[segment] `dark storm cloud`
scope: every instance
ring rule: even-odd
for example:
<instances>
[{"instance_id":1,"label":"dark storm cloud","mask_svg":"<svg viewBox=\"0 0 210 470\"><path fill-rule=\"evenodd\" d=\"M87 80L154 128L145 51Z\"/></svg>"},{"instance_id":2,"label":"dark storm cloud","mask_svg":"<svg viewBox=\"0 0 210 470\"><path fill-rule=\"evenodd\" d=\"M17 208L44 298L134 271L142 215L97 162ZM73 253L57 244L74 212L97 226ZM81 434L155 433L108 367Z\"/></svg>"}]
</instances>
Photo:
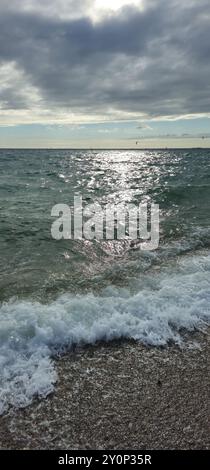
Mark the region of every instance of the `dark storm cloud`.
<instances>
[{"instance_id":1,"label":"dark storm cloud","mask_svg":"<svg viewBox=\"0 0 210 470\"><path fill-rule=\"evenodd\" d=\"M194 114L210 112L210 2L205 0L197 2L190 0L183 1L179 0L146 0L144 10L139 10L133 7L126 7L119 12L94 23L86 16L76 19L65 20L39 13L18 11L13 3L13 9L7 10L4 1L0 7L0 60L2 64L13 62L24 73L25 81L38 89L42 100L42 106L51 109L64 108L93 115L106 113L109 108L124 112L144 113L151 116ZM1 93L7 96L6 100L2 99L0 94L0 101L6 102L10 108L19 109L21 105L30 107L30 97L26 104L22 96L18 97L18 84L16 89L8 88Z\"/></svg>"}]
</instances>

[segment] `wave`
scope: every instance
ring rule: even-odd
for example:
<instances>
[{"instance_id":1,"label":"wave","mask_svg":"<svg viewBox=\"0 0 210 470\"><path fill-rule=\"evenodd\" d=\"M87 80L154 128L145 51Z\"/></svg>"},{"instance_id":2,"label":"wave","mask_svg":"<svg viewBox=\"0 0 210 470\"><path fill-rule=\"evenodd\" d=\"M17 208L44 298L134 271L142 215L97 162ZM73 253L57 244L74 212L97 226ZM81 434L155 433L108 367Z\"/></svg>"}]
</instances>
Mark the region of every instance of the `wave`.
<instances>
[{"instance_id":1,"label":"wave","mask_svg":"<svg viewBox=\"0 0 210 470\"><path fill-rule=\"evenodd\" d=\"M35 396L45 397L52 392L57 378L53 360L54 355L63 353L74 345L93 344L101 340L108 341L121 338L131 338L152 346L163 346L172 341L179 345L183 345L182 330L204 329L210 322L210 257L209 253L183 257L175 267L162 267L161 271L143 275L135 282L135 291L131 289L118 289L111 286L107 288L99 295L88 294L84 295L77 295L65 294L49 304L42 304L38 302L14 300L2 304L0 308L0 414L4 413L10 406L24 407L30 404Z\"/></svg>"}]
</instances>

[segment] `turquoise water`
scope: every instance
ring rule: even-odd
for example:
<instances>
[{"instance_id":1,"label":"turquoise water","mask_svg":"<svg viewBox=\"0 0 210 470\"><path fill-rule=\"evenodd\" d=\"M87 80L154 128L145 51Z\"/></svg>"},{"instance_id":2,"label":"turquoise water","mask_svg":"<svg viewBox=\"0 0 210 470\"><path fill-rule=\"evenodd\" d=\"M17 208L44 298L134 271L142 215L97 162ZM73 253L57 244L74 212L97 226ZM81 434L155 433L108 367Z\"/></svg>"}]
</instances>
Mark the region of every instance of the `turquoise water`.
<instances>
[{"instance_id":1,"label":"turquoise water","mask_svg":"<svg viewBox=\"0 0 210 470\"><path fill-rule=\"evenodd\" d=\"M182 330L206 329L210 318L210 219L209 215L210 195L210 150L136 151L82 151L60 150L0 150L0 209L1 213L0 240L0 413L5 411L12 405L20 407L30 404L35 394L44 397L51 393L57 378L52 356L69 348L74 344L91 344L103 339L108 341L118 337L132 338L153 346L166 345L170 340L182 346ZM152 202L160 204L160 246L153 252L142 252L130 239L102 241L53 240L51 236L51 209L56 204L66 204L73 206L75 194L81 194L85 203L98 202L102 205L121 202L132 203Z\"/></svg>"},{"instance_id":2,"label":"turquoise water","mask_svg":"<svg viewBox=\"0 0 210 470\"><path fill-rule=\"evenodd\" d=\"M177 247L191 250L209 246L210 161L210 150L176 151L106 151L32 150L14 150L10 151L0 150L0 205L1 215L0 238L0 300L7 300L13 296L24 297L31 297L45 301L63 292L102 287L110 283L127 285L127 277L134 275L148 267L155 257L143 256L141 252L131 248L129 240L122 242L104 242L100 244L95 242L62 241L58 242L52 239L50 230L52 222L51 211L53 205L60 203L73 204L74 195L80 193L86 202L97 201L101 204L109 202L130 202L137 203L151 201L159 204L161 211L161 238L159 254L170 245L170 250L176 250L173 244L177 242Z\"/></svg>"}]
</instances>

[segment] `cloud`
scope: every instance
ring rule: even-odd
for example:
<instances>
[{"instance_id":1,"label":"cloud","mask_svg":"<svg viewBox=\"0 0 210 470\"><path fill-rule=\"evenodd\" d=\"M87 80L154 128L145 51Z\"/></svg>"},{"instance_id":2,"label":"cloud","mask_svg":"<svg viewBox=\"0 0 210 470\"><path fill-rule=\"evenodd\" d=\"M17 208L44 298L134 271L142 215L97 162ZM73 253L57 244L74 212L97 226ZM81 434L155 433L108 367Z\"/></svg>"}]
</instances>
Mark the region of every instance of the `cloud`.
<instances>
[{"instance_id":1,"label":"cloud","mask_svg":"<svg viewBox=\"0 0 210 470\"><path fill-rule=\"evenodd\" d=\"M10 3L3 0L0 6L0 74L1 78L0 103L0 123L29 122L94 122L105 120L178 118L187 115L210 115L210 31L209 27L210 9L210 1L180 0L145 0L142 8L130 5L100 18L95 22L90 16L90 9L93 1L38 1L33 0L20 2L16 0Z\"/></svg>"},{"instance_id":2,"label":"cloud","mask_svg":"<svg viewBox=\"0 0 210 470\"><path fill-rule=\"evenodd\" d=\"M16 12L37 14L48 17L65 18L78 18L84 15L84 11L86 15L90 15L94 2L93 0L20 0L13 0L9 3L8 0L1 0L1 12Z\"/></svg>"}]
</instances>

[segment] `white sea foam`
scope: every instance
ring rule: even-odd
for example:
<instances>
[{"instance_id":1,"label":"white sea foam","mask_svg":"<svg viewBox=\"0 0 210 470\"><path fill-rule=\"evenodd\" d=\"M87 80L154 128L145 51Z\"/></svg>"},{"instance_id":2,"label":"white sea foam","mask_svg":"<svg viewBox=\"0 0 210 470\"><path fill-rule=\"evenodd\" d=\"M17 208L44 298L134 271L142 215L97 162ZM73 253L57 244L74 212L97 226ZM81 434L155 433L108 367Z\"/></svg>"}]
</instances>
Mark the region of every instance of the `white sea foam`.
<instances>
[{"instance_id":1,"label":"white sea foam","mask_svg":"<svg viewBox=\"0 0 210 470\"><path fill-rule=\"evenodd\" d=\"M185 257L178 266L171 269L164 267L161 271L143 277L134 285L140 284L135 293L125 289L107 288L99 297L92 294L80 296L65 294L52 303L47 305L26 301L11 301L2 305L0 309L0 413L5 412L9 406L24 407L31 403L34 396L46 397L53 389L57 377L52 358L56 351L61 352L75 343L80 344L92 344L99 340L110 340L122 337L133 338L150 345L164 345L171 340L181 344L180 330L184 328L191 331L197 328L204 328L210 321L210 256Z\"/></svg>"}]
</instances>

